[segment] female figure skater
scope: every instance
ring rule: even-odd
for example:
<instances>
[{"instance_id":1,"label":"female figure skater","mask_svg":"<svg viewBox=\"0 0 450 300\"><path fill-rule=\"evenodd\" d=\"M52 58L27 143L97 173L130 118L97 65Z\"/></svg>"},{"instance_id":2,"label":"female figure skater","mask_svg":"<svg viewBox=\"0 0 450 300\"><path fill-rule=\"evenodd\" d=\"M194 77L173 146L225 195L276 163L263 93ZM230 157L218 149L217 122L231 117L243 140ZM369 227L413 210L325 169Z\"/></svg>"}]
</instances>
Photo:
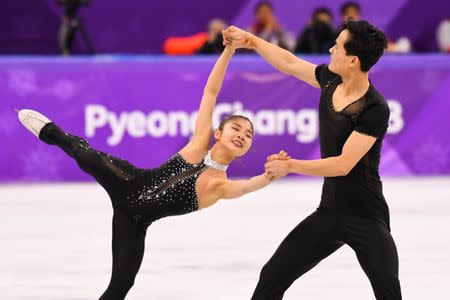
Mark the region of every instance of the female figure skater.
<instances>
[{"instance_id":1,"label":"female figure skater","mask_svg":"<svg viewBox=\"0 0 450 300\"><path fill-rule=\"evenodd\" d=\"M97 182L104 187L111 199L114 212L112 242L113 257L112 276L108 287L100 299L104 300L124 299L133 284L143 258L146 230L151 223L158 219L169 216L185 214L213 205L220 199L232 199L262 188L270 183L270 178L265 173L246 180L231 181L227 179L226 170L229 163L235 158L244 155L249 149L252 143L253 129L252 123L246 117L235 115L226 118L214 132L215 143L210 150L210 139L212 130L212 115L228 64L235 50L233 46L227 46L217 61L208 79L200 106L193 137L187 145L159 167L152 169L140 169L123 160L94 149L84 139L66 133L46 117L32 110L19 110L19 119L25 127L47 144L56 145L74 159L82 170L94 177ZM288 159L287 154L280 151L280 159Z\"/></svg>"}]
</instances>

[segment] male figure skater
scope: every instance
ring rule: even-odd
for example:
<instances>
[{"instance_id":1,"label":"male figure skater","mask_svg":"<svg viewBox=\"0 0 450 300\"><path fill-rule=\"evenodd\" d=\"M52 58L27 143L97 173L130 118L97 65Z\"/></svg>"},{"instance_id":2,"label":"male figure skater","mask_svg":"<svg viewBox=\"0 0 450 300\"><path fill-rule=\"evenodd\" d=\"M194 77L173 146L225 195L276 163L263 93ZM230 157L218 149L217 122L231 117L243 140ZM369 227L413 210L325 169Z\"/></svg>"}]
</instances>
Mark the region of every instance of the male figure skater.
<instances>
[{"instance_id":1,"label":"male figure skater","mask_svg":"<svg viewBox=\"0 0 450 300\"><path fill-rule=\"evenodd\" d=\"M348 22L337 38L336 43L330 50L330 63L317 66L234 26L223 31L224 43L254 50L273 66L282 72L293 76L321 90L319 109L321 160L279 160L276 154L268 157L266 173L276 178L292 173L324 177L321 201L318 209L299 224L284 240L262 269L258 283L253 295L252 300L269 300L282 299L284 293L293 282L343 245L347 243L355 252L359 262L370 281L377 300L401 300L401 293L398 272L398 256L394 241L390 233L389 210L383 195L378 169L379 165L382 141L387 130L390 111L384 98L369 81L368 71L378 61L387 45L386 37L381 31L367 22L362 20Z\"/></svg>"}]
</instances>

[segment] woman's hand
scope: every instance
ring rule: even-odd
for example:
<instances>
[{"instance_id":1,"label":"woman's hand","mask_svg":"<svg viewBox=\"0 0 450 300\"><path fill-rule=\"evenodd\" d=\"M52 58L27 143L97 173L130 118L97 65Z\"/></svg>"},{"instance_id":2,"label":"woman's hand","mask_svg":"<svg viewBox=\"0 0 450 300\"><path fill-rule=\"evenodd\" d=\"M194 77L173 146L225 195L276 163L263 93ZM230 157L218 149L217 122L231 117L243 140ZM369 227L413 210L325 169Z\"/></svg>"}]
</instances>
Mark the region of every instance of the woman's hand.
<instances>
[{"instance_id":1,"label":"woman's hand","mask_svg":"<svg viewBox=\"0 0 450 300\"><path fill-rule=\"evenodd\" d=\"M287 175L290 171L289 159L285 160L274 160L266 163L265 166L265 173L267 173L272 179L270 180L275 180L281 177L283 177Z\"/></svg>"},{"instance_id":2,"label":"woman's hand","mask_svg":"<svg viewBox=\"0 0 450 300\"><path fill-rule=\"evenodd\" d=\"M284 176L286 176L289 172L289 161L291 158L286 151L282 150L277 154L274 154L267 157L267 162L265 165L265 171L264 175L270 180L272 181Z\"/></svg>"}]
</instances>

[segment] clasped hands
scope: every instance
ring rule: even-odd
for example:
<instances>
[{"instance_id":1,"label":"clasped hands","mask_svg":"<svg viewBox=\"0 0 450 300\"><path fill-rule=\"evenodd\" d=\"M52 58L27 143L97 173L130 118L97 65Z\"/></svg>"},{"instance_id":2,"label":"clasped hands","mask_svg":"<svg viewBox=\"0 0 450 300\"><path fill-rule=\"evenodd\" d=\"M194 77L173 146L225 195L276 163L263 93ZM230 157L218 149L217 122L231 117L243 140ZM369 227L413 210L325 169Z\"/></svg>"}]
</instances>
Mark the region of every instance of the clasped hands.
<instances>
[{"instance_id":1,"label":"clasped hands","mask_svg":"<svg viewBox=\"0 0 450 300\"><path fill-rule=\"evenodd\" d=\"M272 181L284 176L286 176L289 172L289 163L291 159L291 158L288 154L288 153L283 150L281 150L278 154L274 154L267 157L267 161L265 165L265 171L264 175L270 180Z\"/></svg>"},{"instance_id":2,"label":"clasped hands","mask_svg":"<svg viewBox=\"0 0 450 300\"><path fill-rule=\"evenodd\" d=\"M223 45L226 46L230 46L236 48L256 49L255 41L252 34L241 29L235 26L229 26L228 28L222 31L223 39Z\"/></svg>"}]
</instances>

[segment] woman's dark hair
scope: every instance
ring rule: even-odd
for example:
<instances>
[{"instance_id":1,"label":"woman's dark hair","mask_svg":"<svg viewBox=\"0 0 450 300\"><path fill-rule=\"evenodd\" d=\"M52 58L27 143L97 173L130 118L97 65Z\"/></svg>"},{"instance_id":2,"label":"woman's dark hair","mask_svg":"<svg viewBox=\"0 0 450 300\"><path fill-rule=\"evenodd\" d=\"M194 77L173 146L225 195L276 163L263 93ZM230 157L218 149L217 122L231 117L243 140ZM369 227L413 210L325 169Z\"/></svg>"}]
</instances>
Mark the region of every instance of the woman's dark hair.
<instances>
[{"instance_id":1,"label":"woman's dark hair","mask_svg":"<svg viewBox=\"0 0 450 300\"><path fill-rule=\"evenodd\" d=\"M347 29L349 31L350 35L349 39L345 42L344 47L348 55L353 55L359 57L361 71L368 72L373 65L379 60L387 46L387 39L383 32L366 21L362 20L355 21L350 19L344 26L343 30Z\"/></svg>"},{"instance_id":2,"label":"woman's dark hair","mask_svg":"<svg viewBox=\"0 0 450 300\"><path fill-rule=\"evenodd\" d=\"M225 125L229 122L236 119L242 119L247 121L250 123L252 132L253 134L254 130L253 124L250 120L250 119L242 115L230 115L226 117L221 121L221 122L218 128L221 132L222 131Z\"/></svg>"}]
</instances>

